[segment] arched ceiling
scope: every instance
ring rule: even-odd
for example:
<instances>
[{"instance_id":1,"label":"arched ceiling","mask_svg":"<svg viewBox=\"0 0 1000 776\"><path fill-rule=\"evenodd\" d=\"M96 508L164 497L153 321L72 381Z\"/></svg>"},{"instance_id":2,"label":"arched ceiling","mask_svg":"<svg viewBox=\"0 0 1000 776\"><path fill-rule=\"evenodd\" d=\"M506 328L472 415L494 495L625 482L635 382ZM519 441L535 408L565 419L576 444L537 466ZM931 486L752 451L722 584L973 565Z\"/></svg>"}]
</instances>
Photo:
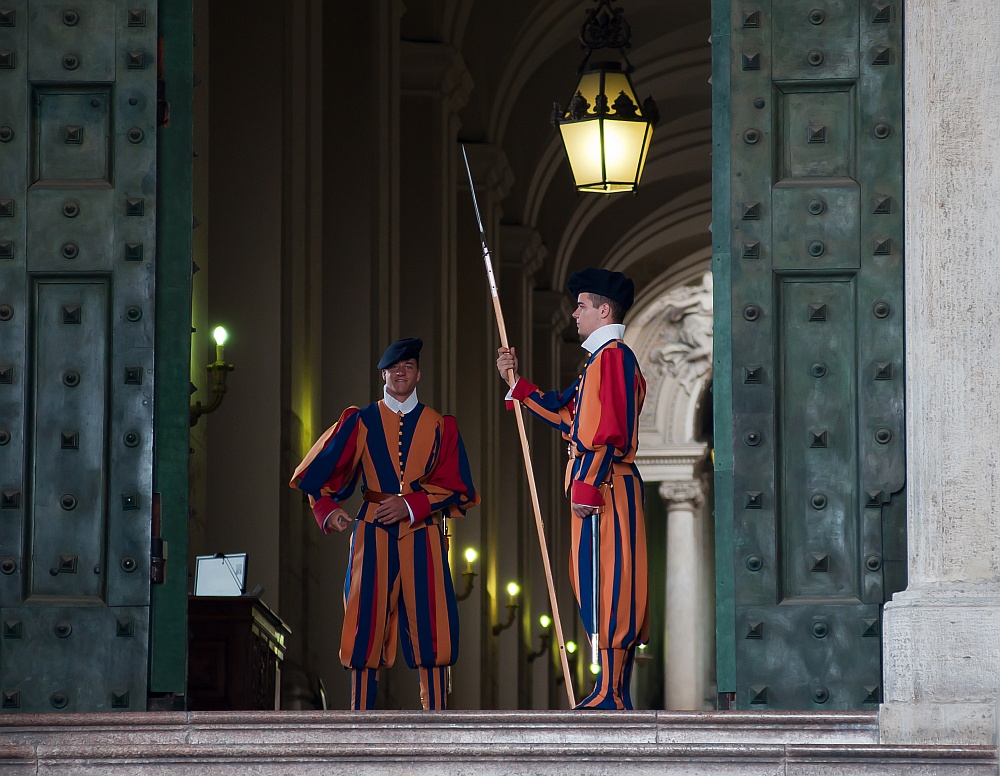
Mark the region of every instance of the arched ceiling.
<instances>
[{"instance_id":1,"label":"arched ceiling","mask_svg":"<svg viewBox=\"0 0 1000 776\"><path fill-rule=\"evenodd\" d=\"M514 182L501 206L504 222L535 228L548 251L536 278L539 287L561 289L569 273L588 265L606 266L625 271L636 280L638 292L664 287L668 279L696 271L690 264L710 257L711 179L711 93L710 0L622 0L613 4L623 9L632 30L632 47L627 54L635 69L633 79L640 100L650 94L657 102L662 117L654 135L638 195L576 194L558 135L550 123L553 102L566 104L576 84L576 69L584 55L577 38L585 16L596 0L406 0L401 25L403 39L441 41L461 53L474 86L460 117L460 140L499 146L510 164ZM610 58L618 52L603 52L600 58Z\"/></svg>"}]
</instances>

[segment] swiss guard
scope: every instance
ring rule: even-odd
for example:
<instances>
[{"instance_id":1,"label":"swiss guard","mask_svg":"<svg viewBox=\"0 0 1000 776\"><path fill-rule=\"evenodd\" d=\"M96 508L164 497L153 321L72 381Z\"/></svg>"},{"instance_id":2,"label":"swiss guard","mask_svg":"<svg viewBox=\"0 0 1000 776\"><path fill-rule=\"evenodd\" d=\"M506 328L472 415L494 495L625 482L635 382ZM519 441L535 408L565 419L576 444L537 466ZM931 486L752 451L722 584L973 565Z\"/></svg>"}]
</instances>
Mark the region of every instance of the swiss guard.
<instances>
[{"instance_id":1,"label":"swiss guard","mask_svg":"<svg viewBox=\"0 0 1000 776\"><path fill-rule=\"evenodd\" d=\"M340 532L352 526L352 519L341 505L361 482L363 500L353 521L350 562L344 586L345 615L340 648L341 663L352 671L352 710L374 709L380 668L391 666L395 660L397 628L407 666L418 671L421 703L424 710L442 710L447 706L446 667L454 664L458 658L459 620L442 521L446 517L459 518L479 502L455 417L440 414L418 401L416 386L420 379L419 359L423 341L409 338L391 343L377 365L385 385L383 399L362 408L351 406L318 440L295 471L290 484L307 493L313 513L323 533Z\"/></svg>"}]
</instances>

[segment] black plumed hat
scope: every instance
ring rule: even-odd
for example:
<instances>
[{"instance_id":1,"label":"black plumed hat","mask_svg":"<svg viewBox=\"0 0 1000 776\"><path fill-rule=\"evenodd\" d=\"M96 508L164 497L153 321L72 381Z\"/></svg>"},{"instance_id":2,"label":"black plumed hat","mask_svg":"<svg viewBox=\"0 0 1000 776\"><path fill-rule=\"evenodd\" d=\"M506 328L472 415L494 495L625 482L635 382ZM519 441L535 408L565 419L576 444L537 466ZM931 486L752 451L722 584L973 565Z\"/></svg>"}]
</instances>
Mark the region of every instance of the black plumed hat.
<instances>
[{"instance_id":1,"label":"black plumed hat","mask_svg":"<svg viewBox=\"0 0 1000 776\"><path fill-rule=\"evenodd\" d=\"M385 351L378 363L377 368L381 370L388 368L402 360L413 359L418 359L423 343L420 338L403 338L391 343Z\"/></svg>"},{"instance_id":2,"label":"black plumed hat","mask_svg":"<svg viewBox=\"0 0 1000 776\"><path fill-rule=\"evenodd\" d=\"M582 293L591 293L606 297L613 300L622 306L623 312L628 310L633 305L634 297L634 282L622 273L601 268L588 268L572 274L567 282L567 288L574 300Z\"/></svg>"}]
</instances>

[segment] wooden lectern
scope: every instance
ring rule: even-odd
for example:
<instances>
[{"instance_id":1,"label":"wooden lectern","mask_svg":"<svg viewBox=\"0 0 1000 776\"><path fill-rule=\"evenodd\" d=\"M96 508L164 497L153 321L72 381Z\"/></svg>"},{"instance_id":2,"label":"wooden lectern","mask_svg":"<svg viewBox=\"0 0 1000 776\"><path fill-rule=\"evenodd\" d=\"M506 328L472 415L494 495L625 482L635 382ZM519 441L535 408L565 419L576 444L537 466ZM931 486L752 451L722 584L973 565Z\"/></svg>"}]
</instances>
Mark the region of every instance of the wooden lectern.
<instances>
[{"instance_id":1,"label":"wooden lectern","mask_svg":"<svg viewBox=\"0 0 1000 776\"><path fill-rule=\"evenodd\" d=\"M237 596L188 596L189 648L188 705L189 710L280 710L281 667L287 642L291 632L287 625L258 598L251 595Z\"/></svg>"}]
</instances>

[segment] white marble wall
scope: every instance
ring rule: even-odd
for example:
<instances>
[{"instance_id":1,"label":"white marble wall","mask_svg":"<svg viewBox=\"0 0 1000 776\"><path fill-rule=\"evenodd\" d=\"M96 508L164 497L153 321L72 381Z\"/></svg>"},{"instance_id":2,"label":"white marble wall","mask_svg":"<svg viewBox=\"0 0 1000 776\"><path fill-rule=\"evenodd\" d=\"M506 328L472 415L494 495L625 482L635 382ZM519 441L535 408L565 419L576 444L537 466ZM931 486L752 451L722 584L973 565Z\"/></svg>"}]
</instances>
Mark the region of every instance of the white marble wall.
<instances>
[{"instance_id":1,"label":"white marble wall","mask_svg":"<svg viewBox=\"0 0 1000 776\"><path fill-rule=\"evenodd\" d=\"M1000 23L996 0L908 0L905 4L906 208L907 446L909 587L886 606L884 648L885 703L881 712L882 739L889 742L995 743L995 710L1000 691L1000 529L1000 400L1000 275L997 271L1000 223L994 203L1000 186L1000 103L997 99Z\"/></svg>"}]
</instances>

